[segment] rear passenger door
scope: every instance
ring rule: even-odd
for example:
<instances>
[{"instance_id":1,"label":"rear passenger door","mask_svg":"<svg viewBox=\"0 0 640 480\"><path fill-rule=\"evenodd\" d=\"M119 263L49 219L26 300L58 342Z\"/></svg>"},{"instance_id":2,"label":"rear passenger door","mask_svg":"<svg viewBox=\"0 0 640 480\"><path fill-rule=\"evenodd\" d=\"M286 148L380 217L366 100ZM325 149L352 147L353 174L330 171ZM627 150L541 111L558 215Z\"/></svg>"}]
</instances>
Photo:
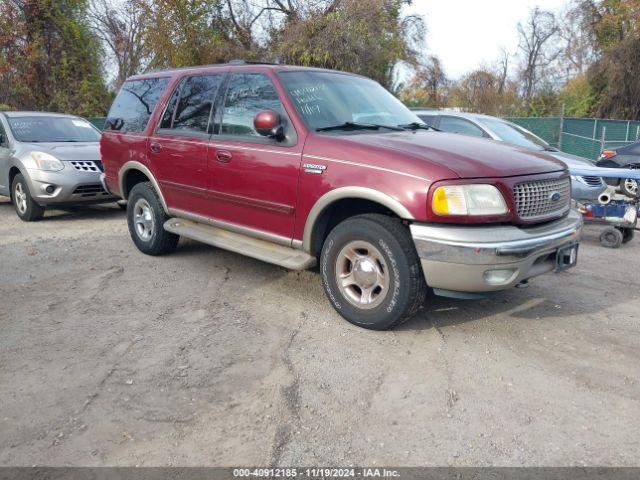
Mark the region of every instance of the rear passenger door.
<instances>
[{"instance_id":1,"label":"rear passenger door","mask_svg":"<svg viewBox=\"0 0 640 480\"><path fill-rule=\"evenodd\" d=\"M178 83L166 106L157 129L148 146L148 156L153 162L155 171L168 205L170 209L199 215L208 217L210 210L208 195L208 168L209 140L213 127L214 104L219 90L224 80L224 73L192 75L185 77Z\"/></svg>"},{"instance_id":2,"label":"rear passenger door","mask_svg":"<svg viewBox=\"0 0 640 480\"><path fill-rule=\"evenodd\" d=\"M229 74L228 84L217 121L216 133L211 137L215 152L210 158L210 195L215 211L215 219L249 228L253 234L281 243L290 243L293 236L298 181L301 157L301 148L297 143L297 136L272 81L266 73L250 72ZM280 114L285 128L286 140L280 141L259 135L253 125L254 117L263 110L272 110Z\"/></svg>"}]
</instances>

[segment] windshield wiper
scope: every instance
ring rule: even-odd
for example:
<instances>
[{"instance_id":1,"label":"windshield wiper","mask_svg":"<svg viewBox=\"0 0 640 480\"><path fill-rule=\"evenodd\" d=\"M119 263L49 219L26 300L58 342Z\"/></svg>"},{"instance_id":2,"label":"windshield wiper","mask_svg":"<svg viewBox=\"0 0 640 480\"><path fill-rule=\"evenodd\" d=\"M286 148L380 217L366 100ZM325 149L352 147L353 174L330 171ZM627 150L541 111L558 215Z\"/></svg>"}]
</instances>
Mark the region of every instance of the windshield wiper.
<instances>
[{"instance_id":1,"label":"windshield wiper","mask_svg":"<svg viewBox=\"0 0 640 480\"><path fill-rule=\"evenodd\" d=\"M388 129L396 131L401 131L405 129L388 125L367 123L351 122L345 122L342 124L316 128L316 131L320 132L324 131L341 130L378 130L382 128Z\"/></svg>"},{"instance_id":2,"label":"windshield wiper","mask_svg":"<svg viewBox=\"0 0 640 480\"><path fill-rule=\"evenodd\" d=\"M442 131L430 125L424 123L414 122L410 122L412 123L398 125L398 128L399 127L406 130L416 130L420 129L436 131Z\"/></svg>"}]
</instances>

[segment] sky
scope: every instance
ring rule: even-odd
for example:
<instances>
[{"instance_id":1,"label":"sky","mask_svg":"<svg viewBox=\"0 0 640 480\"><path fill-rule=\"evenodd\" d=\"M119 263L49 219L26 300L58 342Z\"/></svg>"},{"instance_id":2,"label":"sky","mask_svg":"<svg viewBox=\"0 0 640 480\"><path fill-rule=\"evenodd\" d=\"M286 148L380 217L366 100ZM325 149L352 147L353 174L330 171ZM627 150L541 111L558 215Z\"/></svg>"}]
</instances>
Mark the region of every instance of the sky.
<instances>
[{"instance_id":1,"label":"sky","mask_svg":"<svg viewBox=\"0 0 640 480\"><path fill-rule=\"evenodd\" d=\"M547 10L558 11L566 4L566 0L415 0L407 13L420 14L425 20L428 29L426 40L427 54L434 54L440 57L449 78L456 79L484 63L490 65L497 61L501 47L505 47L510 54L516 54L518 44L517 27L518 22L526 20L530 10L536 6Z\"/></svg>"}]
</instances>

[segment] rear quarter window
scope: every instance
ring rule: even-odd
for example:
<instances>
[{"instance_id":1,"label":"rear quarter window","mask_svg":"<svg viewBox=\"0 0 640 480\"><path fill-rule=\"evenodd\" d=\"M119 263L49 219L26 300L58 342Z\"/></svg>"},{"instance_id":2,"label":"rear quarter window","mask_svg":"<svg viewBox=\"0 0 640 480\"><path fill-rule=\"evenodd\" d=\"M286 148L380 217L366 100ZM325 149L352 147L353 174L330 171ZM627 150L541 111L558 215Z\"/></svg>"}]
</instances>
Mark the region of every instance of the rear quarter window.
<instances>
[{"instance_id":1,"label":"rear quarter window","mask_svg":"<svg viewBox=\"0 0 640 480\"><path fill-rule=\"evenodd\" d=\"M108 115L105 125L105 130L112 130L126 132L141 132L145 130L150 118L167 86L169 82L169 77L162 77L128 81L124 83L113 104Z\"/></svg>"}]
</instances>

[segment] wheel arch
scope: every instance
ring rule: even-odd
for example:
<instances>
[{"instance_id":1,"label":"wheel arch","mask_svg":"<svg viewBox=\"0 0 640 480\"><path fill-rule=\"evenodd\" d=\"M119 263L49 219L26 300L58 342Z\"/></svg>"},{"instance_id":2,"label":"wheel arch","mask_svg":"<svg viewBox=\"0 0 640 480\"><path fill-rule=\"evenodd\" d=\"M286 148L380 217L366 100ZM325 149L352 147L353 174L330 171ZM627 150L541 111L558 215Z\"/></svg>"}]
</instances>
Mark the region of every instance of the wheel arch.
<instances>
[{"instance_id":1,"label":"wheel arch","mask_svg":"<svg viewBox=\"0 0 640 480\"><path fill-rule=\"evenodd\" d=\"M23 174L24 175L19 167L15 165L13 165L9 168L8 177L8 185L7 187L9 191L11 191L14 178L19 174Z\"/></svg>"},{"instance_id":2,"label":"wheel arch","mask_svg":"<svg viewBox=\"0 0 640 480\"><path fill-rule=\"evenodd\" d=\"M150 181L158 194L165 213L169 214L169 210L158 182L148 167L141 163L136 161L127 161L122 167L119 172L119 185L121 194L124 199L128 199L129 194L132 188L138 183L146 181Z\"/></svg>"},{"instance_id":3,"label":"wheel arch","mask_svg":"<svg viewBox=\"0 0 640 480\"><path fill-rule=\"evenodd\" d=\"M365 187L341 187L326 193L318 199L310 211L305 224L302 245L302 249L311 254L318 253L320 237L326 237L329 231L322 232L322 230L329 230L328 217L335 207L345 202L352 201L358 202L358 207L352 215L367 213L385 213L394 215L403 220L411 220L415 218L407 208L394 198L380 191Z\"/></svg>"}]
</instances>

